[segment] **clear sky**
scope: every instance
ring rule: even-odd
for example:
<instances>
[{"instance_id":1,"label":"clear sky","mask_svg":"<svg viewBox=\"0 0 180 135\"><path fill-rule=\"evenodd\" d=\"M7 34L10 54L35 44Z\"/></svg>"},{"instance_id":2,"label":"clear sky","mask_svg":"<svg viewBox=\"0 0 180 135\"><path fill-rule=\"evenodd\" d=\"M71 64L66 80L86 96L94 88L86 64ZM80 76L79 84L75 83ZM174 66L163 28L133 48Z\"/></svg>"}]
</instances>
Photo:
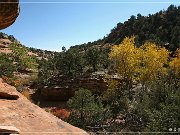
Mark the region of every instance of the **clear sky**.
<instances>
[{"instance_id":1,"label":"clear sky","mask_svg":"<svg viewBox=\"0 0 180 135\"><path fill-rule=\"evenodd\" d=\"M6 33L10 35L14 35L21 43L27 46L37 48L56 51L61 51L62 46L65 46L67 48L74 45L96 40L105 36L109 33L111 29L115 27L117 23L126 21L131 15L136 15L140 13L144 15L152 14L167 8L170 4L179 5L178 0L115 0L20 0L21 4L20 5L21 9L20 14L15 23L11 26L5 29L0 31Z\"/></svg>"}]
</instances>

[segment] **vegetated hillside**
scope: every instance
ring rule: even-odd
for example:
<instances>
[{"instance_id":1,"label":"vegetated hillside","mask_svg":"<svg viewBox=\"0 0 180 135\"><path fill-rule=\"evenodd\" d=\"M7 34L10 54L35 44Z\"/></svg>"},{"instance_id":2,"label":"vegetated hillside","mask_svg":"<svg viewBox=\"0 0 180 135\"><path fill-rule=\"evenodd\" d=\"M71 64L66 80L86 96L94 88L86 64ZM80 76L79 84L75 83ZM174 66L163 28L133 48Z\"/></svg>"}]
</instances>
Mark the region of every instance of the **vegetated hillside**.
<instances>
[{"instance_id":1,"label":"vegetated hillside","mask_svg":"<svg viewBox=\"0 0 180 135\"><path fill-rule=\"evenodd\" d=\"M59 78L66 75L66 78L74 78L85 73L91 73L97 71L101 71L111 69L113 67L110 60L108 58L108 54L112 45L115 44L119 44L125 37L135 35L135 45L139 47L141 45L147 41L155 42L159 46L165 46L169 50L174 52L179 47L180 41L180 25L179 27L180 21L179 17L180 11L180 7L176 7L172 5L165 11L161 11L153 15L145 16L141 16L139 13L137 16L133 16L127 21L123 23L119 23L115 28L110 31L112 32L102 39L96 41L70 47L67 51L65 47L62 48L62 52L55 52L32 48L23 47L30 51L27 52L35 55L39 58L38 62L39 79L38 83L45 85L55 85L60 84L58 80L53 78ZM18 41L12 36L8 36L5 34L1 33L1 42L0 47L1 47L0 51L5 52L10 52L8 45L11 42ZM28 64L26 59L25 62L20 64Z\"/></svg>"},{"instance_id":2,"label":"vegetated hillside","mask_svg":"<svg viewBox=\"0 0 180 135\"><path fill-rule=\"evenodd\" d=\"M26 46L21 44L21 42L16 39L13 35L8 35L4 33L0 32L0 53L3 53L8 54L12 53L12 48L11 48L12 46L11 45L15 43L19 45L17 46L23 48L27 49L27 52L29 56L34 56L38 58L39 59L45 58L46 59L54 53L56 52L39 49L37 49L30 47L26 47Z\"/></svg>"},{"instance_id":3,"label":"vegetated hillside","mask_svg":"<svg viewBox=\"0 0 180 135\"><path fill-rule=\"evenodd\" d=\"M180 11L180 6L177 7L173 5L171 5L166 9L168 10L162 10L154 14L150 14L147 16L142 16L140 13L136 15L138 16L132 15L127 21L118 23L116 27L114 27L108 35L103 37L103 38L93 42L90 42L78 45L71 46L70 49L75 48L79 49L81 51L87 50L90 47L95 46L99 47L112 45L115 44L119 44L125 37L134 35L135 37L136 45L139 46L143 43L147 41L151 41L156 43L159 45L164 46L171 51L175 51L180 45L180 17L179 19ZM28 48L29 50L41 57L47 57L52 55L57 52L38 49L32 47ZM2 33L1 32L0 36L1 38L3 34L4 35L12 41L16 40L12 35L8 36Z\"/></svg>"},{"instance_id":4,"label":"vegetated hillside","mask_svg":"<svg viewBox=\"0 0 180 135\"><path fill-rule=\"evenodd\" d=\"M56 86L62 84L56 78L60 78L64 76L69 79L70 78L74 78L85 73L90 73L94 72L112 69L114 73L113 66L108 58L108 53L110 52L110 48L115 44L119 44L125 37L135 35L135 45L138 47L142 45L147 41L154 42L159 46L163 46L170 51L174 52L179 46L180 42L179 38L180 34L180 25L179 27L180 21L179 17L180 11L180 7L176 7L172 5L165 11L161 11L153 15L145 16L141 16L139 13L137 16L133 16L127 21L123 23L119 23L115 28L111 30L111 33L102 39L96 41L70 47L67 51L65 47L62 48L63 51L58 53L49 51L43 51L38 49L30 48L34 53L37 53L42 56L46 55L50 56L48 61L40 61L39 72L40 83L48 85L52 85ZM64 78L61 80L65 80ZM173 56L173 54L170 55Z\"/></svg>"},{"instance_id":5,"label":"vegetated hillside","mask_svg":"<svg viewBox=\"0 0 180 135\"><path fill-rule=\"evenodd\" d=\"M14 36L10 35L8 36L7 34L0 32L0 53L3 53L8 54L12 52L11 48L10 50L10 45L14 42L16 42L20 44L20 42L15 39Z\"/></svg>"},{"instance_id":6,"label":"vegetated hillside","mask_svg":"<svg viewBox=\"0 0 180 135\"><path fill-rule=\"evenodd\" d=\"M178 15L173 12L179 12L179 9L171 5L167 10L148 17L143 17L138 15L137 19L133 17L119 27L115 28L108 36L100 40L94 42L72 47L67 50L64 46L61 52L44 51L32 48L30 49L36 54L41 54L43 58L46 54L48 59L37 59L27 56L27 48L22 46L19 48L16 43L12 47L12 55L4 55L0 54L0 71L0 75L7 76L11 75L15 71L20 71L29 67L34 68L38 71L37 78L33 84L39 88L38 94L44 95L48 97L60 99L66 97L68 108L68 112L61 106L52 110L55 115L61 118L65 117L68 122L72 124L88 131L113 132L129 131L134 132L176 132L178 127L180 127L180 114L179 110L180 102L180 50L178 40L178 29L176 32L174 25L178 26ZM16 88L22 88L20 83L15 81ZM143 26L135 29L138 21ZM165 19L163 24L160 23L161 18ZM157 22L152 24L151 19ZM173 55L170 51L176 52ZM173 32L170 28L175 29ZM116 33L113 37L113 32ZM125 36L130 36L125 38Z\"/></svg>"},{"instance_id":7,"label":"vegetated hillside","mask_svg":"<svg viewBox=\"0 0 180 135\"><path fill-rule=\"evenodd\" d=\"M23 93L27 93L27 91L32 91L32 90L28 88L33 84L34 80L37 78L38 70L38 63L42 58L43 57L39 57L38 54L34 53L29 49L20 43L14 36L10 35L10 36L4 33L0 33L0 78L3 78L8 83L16 87L18 91Z\"/></svg>"},{"instance_id":8,"label":"vegetated hillside","mask_svg":"<svg viewBox=\"0 0 180 135\"><path fill-rule=\"evenodd\" d=\"M136 45L139 46L146 41L152 41L158 44L159 45L165 46L171 51L175 51L180 45L180 6L177 7L173 5L170 5L167 10L160 11L155 14L150 14L147 16L141 16L143 15L139 14L136 16L132 15L127 21L118 23L116 27L114 27L108 35L102 39L98 40L94 42L91 42L77 46L71 47L74 48L74 47L81 48L86 48L90 46L97 45L103 45L108 43L113 44L119 44L125 37L134 35L135 37Z\"/></svg>"},{"instance_id":9,"label":"vegetated hillside","mask_svg":"<svg viewBox=\"0 0 180 135\"><path fill-rule=\"evenodd\" d=\"M12 46L11 45L15 43L16 45L17 43L18 47L23 48L27 48L25 46L20 43L20 41L19 41L12 35L8 35L4 33L0 32L0 53L3 53L8 54L12 53L12 47L11 49ZM39 56L28 49L27 52L29 56L33 56L33 55L37 57Z\"/></svg>"},{"instance_id":10,"label":"vegetated hillside","mask_svg":"<svg viewBox=\"0 0 180 135\"><path fill-rule=\"evenodd\" d=\"M0 33L0 59L1 63L0 67L1 71L0 72L0 76L5 75L10 76L10 73L11 75L13 71L16 72L21 72L35 69L36 66L37 68L37 63L38 59L42 59L35 53L34 53L27 48L23 45L16 39L12 35L8 36L8 35L4 33Z\"/></svg>"},{"instance_id":11,"label":"vegetated hillside","mask_svg":"<svg viewBox=\"0 0 180 135\"><path fill-rule=\"evenodd\" d=\"M149 17L143 17L139 14L137 18L132 16L128 21L123 24L118 24L118 27L113 29L109 35L100 40L81 45L74 46L67 50L63 47L63 51L54 55L46 61L41 61L39 70L38 83L45 87L41 88L41 94L47 97L62 99L62 97L71 97L74 93L74 96L68 100L67 104L71 111L70 117L66 120L71 123L88 131L107 131L118 132L122 131L143 132L172 132L173 129L180 126L178 119L180 115L178 106L180 105L179 99L180 95L179 91L180 87L179 79L180 73L180 49L176 49L179 47L179 31L175 29L178 27L178 15L179 9L173 6L170 6L167 11L160 12L154 15L150 15ZM62 110L57 110L54 111L61 118ZM177 52L172 54L170 51ZM103 90L101 86L107 86L103 88ZM117 46L112 44L119 44Z\"/></svg>"}]
</instances>

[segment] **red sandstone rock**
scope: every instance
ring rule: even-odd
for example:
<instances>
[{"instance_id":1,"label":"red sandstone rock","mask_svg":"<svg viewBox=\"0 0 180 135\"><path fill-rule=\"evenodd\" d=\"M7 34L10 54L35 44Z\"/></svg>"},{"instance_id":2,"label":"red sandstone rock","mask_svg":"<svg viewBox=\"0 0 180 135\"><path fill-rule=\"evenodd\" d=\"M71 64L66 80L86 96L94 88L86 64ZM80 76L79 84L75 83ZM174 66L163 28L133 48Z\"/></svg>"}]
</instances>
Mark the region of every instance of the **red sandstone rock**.
<instances>
[{"instance_id":1,"label":"red sandstone rock","mask_svg":"<svg viewBox=\"0 0 180 135\"><path fill-rule=\"evenodd\" d=\"M0 78L0 85L1 91L6 92L10 92L19 96L20 97L16 100L11 100L4 98L5 99L0 99L0 126L12 126L20 130L20 134L37 135L45 135L49 134L53 135L72 134L77 134L75 135L83 134L87 134L86 132L65 122L49 113L44 111L44 110L37 106L32 103L28 100L22 95L18 92L16 91L15 87L13 87L5 83Z\"/></svg>"}]
</instances>

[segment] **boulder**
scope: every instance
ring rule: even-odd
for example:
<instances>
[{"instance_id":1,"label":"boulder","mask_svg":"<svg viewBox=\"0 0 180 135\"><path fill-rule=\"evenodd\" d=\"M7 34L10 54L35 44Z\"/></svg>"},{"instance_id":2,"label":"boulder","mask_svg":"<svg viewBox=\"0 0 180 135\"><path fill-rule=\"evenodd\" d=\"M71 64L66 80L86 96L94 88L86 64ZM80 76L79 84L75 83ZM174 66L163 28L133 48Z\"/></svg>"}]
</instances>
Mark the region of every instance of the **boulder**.
<instances>
[{"instance_id":1,"label":"boulder","mask_svg":"<svg viewBox=\"0 0 180 135\"><path fill-rule=\"evenodd\" d=\"M3 86L1 83L0 88L0 99L16 100L20 97L19 96L16 91L17 90L13 91L12 90L12 89L16 89L15 88L5 83L4 84L3 81L1 78L0 81L2 84L3 82Z\"/></svg>"}]
</instances>

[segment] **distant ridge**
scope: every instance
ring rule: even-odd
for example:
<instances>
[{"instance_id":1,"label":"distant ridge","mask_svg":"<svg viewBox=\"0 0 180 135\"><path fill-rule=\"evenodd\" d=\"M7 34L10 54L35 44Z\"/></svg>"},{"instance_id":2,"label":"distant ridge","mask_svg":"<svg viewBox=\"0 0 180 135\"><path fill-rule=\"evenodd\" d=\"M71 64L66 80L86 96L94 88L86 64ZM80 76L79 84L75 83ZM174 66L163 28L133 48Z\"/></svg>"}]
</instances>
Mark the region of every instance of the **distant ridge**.
<instances>
[{"instance_id":1,"label":"distant ridge","mask_svg":"<svg viewBox=\"0 0 180 135\"><path fill-rule=\"evenodd\" d=\"M134 35L135 37L137 47L138 46L147 41L155 42L157 44L161 46L165 46L169 50L174 52L176 49L180 47L180 6L177 7L173 5L170 5L167 9L167 10L160 11L154 14L150 14L147 16L142 16L141 14L137 14L137 16L132 15L128 20L123 23L118 23L116 27L114 27L108 35L103 38L93 42L89 42L84 44L78 45L71 47L72 48L80 48L78 49L87 48L95 45L99 45L103 46L107 44L119 44L125 37Z\"/></svg>"}]
</instances>

